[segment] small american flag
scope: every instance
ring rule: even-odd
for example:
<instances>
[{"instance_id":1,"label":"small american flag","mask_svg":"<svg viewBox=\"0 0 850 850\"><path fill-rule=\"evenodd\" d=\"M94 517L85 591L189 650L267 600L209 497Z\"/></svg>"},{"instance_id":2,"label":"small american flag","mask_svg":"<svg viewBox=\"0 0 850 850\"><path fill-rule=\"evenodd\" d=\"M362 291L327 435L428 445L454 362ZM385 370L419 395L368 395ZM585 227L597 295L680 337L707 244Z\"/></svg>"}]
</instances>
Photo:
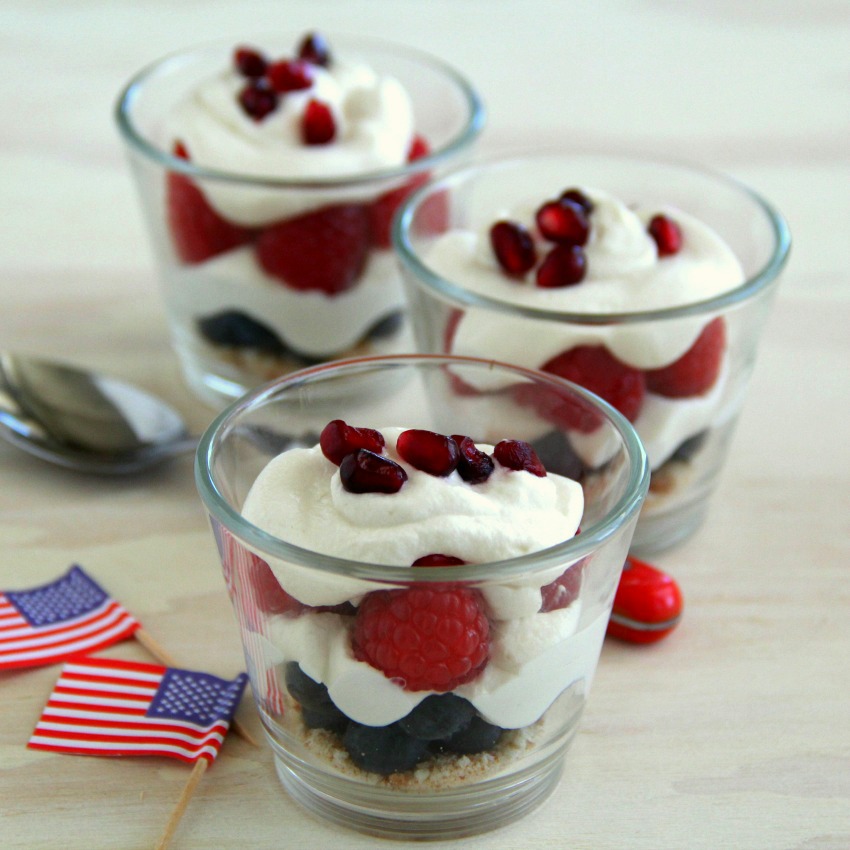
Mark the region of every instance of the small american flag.
<instances>
[{"instance_id":1,"label":"small american flag","mask_svg":"<svg viewBox=\"0 0 850 850\"><path fill-rule=\"evenodd\" d=\"M114 659L82 658L66 663L28 744L31 748L75 754L102 756L166 756L192 763L202 759L212 762L218 753L247 681L245 673L230 682L205 673Z\"/></svg>"},{"instance_id":2,"label":"small american flag","mask_svg":"<svg viewBox=\"0 0 850 850\"><path fill-rule=\"evenodd\" d=\"M50 664L100 649L130 636L141 625L118 602L113 599L78 566L73 566L63 577L51 583L28 590L0 592L0 670Z\"/></svg>"}]
</instances>

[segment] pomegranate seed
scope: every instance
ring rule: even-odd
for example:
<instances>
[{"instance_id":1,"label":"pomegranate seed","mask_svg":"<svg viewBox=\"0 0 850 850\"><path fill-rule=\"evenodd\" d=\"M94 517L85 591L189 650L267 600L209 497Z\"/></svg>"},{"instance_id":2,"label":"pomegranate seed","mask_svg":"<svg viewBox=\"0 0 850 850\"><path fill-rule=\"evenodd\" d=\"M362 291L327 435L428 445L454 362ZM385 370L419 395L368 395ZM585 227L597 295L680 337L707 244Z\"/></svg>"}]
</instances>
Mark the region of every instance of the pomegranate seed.
<instances>
[{"instance_id":1,"label":"pomegranate seed","mask_svg":"<svg viewBox=\"0 0 850 850\"><path fill-rule=\"evenodd\" d=\"M486 481L494 471L495 466L491 457L476 447L475 443L471 438L461 435L452 435L459 448L460 454L457 470L463 480L473 485Z\"/></svg>"},{"instance_id":2,"label":"pomegranate seed","mask_svg":"<svg viewBox=\"0 0 850 850\"><path fill-rule=\"evenodd\" d=\"M265 74L267 67L267 61L259 51L253 48L244 46L240 47L235 50L233 59L236 70L243 76L250 78L260 78Z\"/></svg>"},{"instance_id":3,"label":"pomegranate seed","mask_svg":"<svg viewBox=\"0 0 850 850\"><path fill-rule=\"evenodd\" d=\"M313 32L306 35L299 46L298 53L298 58L316 65L329 66L331 59L329 48L326 40L321 34Z\"/></svg>"},{"instance_id":4,"label":"pomegranate seed","mask_svg":"<svg viewBox=\"0 0 850 850\"><path fill-rule=\"evenodd\" d=\"M256 122L262 121L265 117L276 109L278 104L277 94L259 81L251 81L241 91L238 98L243 111Z\"/></svg>"},{"instance_id":5,"label":"pomegranate seed","mask_svg":"<svg viewBox=\"0 0 850 850\"><path fill-rule=\"evenodd\" d=\"M460 454L459 449L455 441L449 437L431 431L419 429L409 429L400 434L397 441L396 448L400 456L415 468L435 476L447 476L457 467Z\"/></svg>"},{"instance_id":6,"label":"pomegranate seed","mask_svg":"<svg viewBox=\"0 0 850 850\"><path fill-rule=\"evenodd\" d=\"M456 566L463 565L467 562L454 556L439 554L430 554L419 558L413 562L412 566L417 567L442 566Z\"/></svg>"},{"instance_id":7,"label":"pomegranate seed","mask_svg":"<svg viewBox=\"0 0 850 850\"><path fill-rule=\"evenodd\" d=\"M536 272L536 286L544 288L555 288L573 285L582 281L586 273L586 257L583 249L578 245L568 245L564 244L554 246L541 263Z\"/></svg>"},{"instance_id":8,"label":"pomegranate seed","mask_svg":"<svg viewBox=\"0 0 850 850\"><path fill-rule=\"evenodd\" d=\"M545 477L547 473L542 463L534 450L527 442L519 440L502 440L494 448L494 456L501 465L509 469L519 471L526 471L538 477Z\"/></svg>"},{"instance_id":9,"label":"pomegranate seed","mask_svg":"<svg viewBox=\"0 0 850 850\"><path fill-rule=\"evenodd\" d=\"M326 144L332 141L336 134L336 123L330 107L326 103L312 98L306 106L302 119L302 139L306 145L317 145Z\"/></svg>"},{"instance_id":10,"label":"pomegranate seed","mask_svg":"<svg viewBox=\"0 0 850 850\"><path fill-rule=\"evenodd\" d=\"M584 209L578 204L571 200L559 199L560 200L546 202L536 212L536 222L541 233L547 240L561 244L578 245L584 245L587 241L591 229Z\"/></svg>"},{"instance_id":11,"label":"pomegranate seed","mask_svg":"<svg viewBox=\"0 0 850 850\"><path fill-rule=\"evenodd\" d=\"M378 430L351 426L340 419L330 421L323 429L320 436L320 447L326 458L334 464L339 465L345 456L358 449L366 449L380 455L385 447L384 437Z\"/></svg>"},{"instance_id":12,"label":"pomegranate seed","mask_svg":"<svg viewBox=\"0 0 850 850\"><path fill-rule=\"evenodd\" d=\"M431 149L429 143L422 136L416 135L413 139L407 157L407 162L413 162L431 154Z\"/></svg>"},{"instance_id":13,"label":"pomegranate seed","mask_svg":"<svg viewBox=\"0 0 850 850\"><path fill-rule=\"evenodd\" d=\"M580 190L576 188L571 188L563 192L560 197L562 201L567 200L577 204L582 208L586 216L590 216L595 209L593 202Z\"/></svg>"},{"instance_id":14,"label":"pomegranate seed","mask_svg":"<svg viewBox=\"0 0 850 850\"><path fill-rule=\"evenodd\" d=\"M665 215L658 214L651 219L647 228L650 235L656 243L659 257L674 255L682 248L682 233L677 223Z\"/></svg>"},{"instance_id":15,"label":"pomegranate seed","mask_svg":"<svg viewBox=\"0 0 850 850\"><path fill-rule=\"evenodd\" d=\"M345 490L352 493L397 493L407 479L407 474L400 465L387 458L365 449L358 449L345 456L340 464L340 477Z\"/></svg>"},{"instance_id":16,"label":"pomegranate seed","mask_svg":"<svg viewBox=\"0 0 850 850\"><path fill-rule=\"evenodd\" d=\"M492 249L501 267L509 274L515 276L522 276L532 268L536 261L536 253L531 235L522 225L508 221L499 221L490 228L490 238Z\"/></svg>"},{"instance_id":17,"label":"pomegranate seed","mask_svg":"<svg viewBox=\"0 0 850 850\"><path fill-rule=\"evenodd\" d=\"M313 72L309 64L304 61L292 60L283 60L269 65L266 72L266 76L272 89L277 92L284 93L309 88L313 83Z\"/></svg>"}]
</instances>

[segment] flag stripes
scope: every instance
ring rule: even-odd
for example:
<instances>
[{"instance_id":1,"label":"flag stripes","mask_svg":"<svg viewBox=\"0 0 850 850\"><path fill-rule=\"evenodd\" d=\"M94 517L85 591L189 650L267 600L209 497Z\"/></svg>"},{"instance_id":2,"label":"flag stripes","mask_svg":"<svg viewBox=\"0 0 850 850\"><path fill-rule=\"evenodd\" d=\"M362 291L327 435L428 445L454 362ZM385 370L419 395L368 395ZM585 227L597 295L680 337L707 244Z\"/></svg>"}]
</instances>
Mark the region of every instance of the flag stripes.
<instances>
[{"instance_id":1,"label":"flag stripes","mask_svg":"<svg viewBox=\"0 0 850 850\"><path fill-rule=\"evenodd\" d=\"M247 680L244 673L231 682L202 674L135 662L87 658L69 662L65 665L28 745L32 748L70 753L111 756L134 755L162 755L193 763L202 758L212 761L216 756L228 730L231 717ZM188 718L200 712L201 716L210 715L209 723L200 724Z\"/></svg>"},{"instance_id":2,"label":"flag stripes","mask_svg":"<svg viewBox=\"0 0 850 850\"><path fill-rule=\"evenodd\" d=\"M0 593L0 670L45 665L100 649L132 635L141 625L118 602L112 599L76 565L66 575L55 582L29 591Z\"/></svg>"}]
</instances>

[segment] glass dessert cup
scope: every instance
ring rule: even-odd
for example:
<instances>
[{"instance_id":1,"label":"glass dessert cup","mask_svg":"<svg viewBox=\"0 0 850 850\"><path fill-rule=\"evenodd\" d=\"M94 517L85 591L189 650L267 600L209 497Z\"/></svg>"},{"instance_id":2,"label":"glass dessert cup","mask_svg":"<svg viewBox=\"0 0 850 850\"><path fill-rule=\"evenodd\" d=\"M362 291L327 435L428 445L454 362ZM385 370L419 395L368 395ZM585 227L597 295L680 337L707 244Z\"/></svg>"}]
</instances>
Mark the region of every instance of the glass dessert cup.
<instances>
[{"instance_id":1,"label":"glass dessert cup","mask_svg":"<svg viewBox=\"0 0 850 850\"><path fill-rule=\"evenodd\" d=\"M454 838L495 828L525 815L553 791L563 770L564 754L577 730L598 659L617 584L649 480L644 450L628 422L603 401L561 379L491 361L424 355L345 360L300 371L247 395L220 415L200 441L195 476L219 548L226 582L240 627L252 687L281 782L293 798L318 815L351 829L382 836L415 839ZM247 494L269 459L288 448L314 446L325 423L340 418L354 425L403 426L470 435L478 443L494 444L503 438L530 440L550 473L569 474L575 464L568 437L536 412L536 402L575 404L599 420L611 447L606 467L581 478L584 502L580 533L548 548L503 561L419 569L346 560L303 549L267 534L241 516ZM357 767L346 750L348 733L367 726L367 734L388 735L421 708L425 691L409 691L354 655L350 643L354 624L375 593L459 589L480 599L490 624L491 652L479 678L454 688L452 698L476 715L464 729L483 728L486 741L416 743L415 764ZM395 739L389 736L378 749L395 760ZM556 593L550 605L541 604L545 586ZM331 710L331 723L314 720ZM470 394L469 386L486 388L485 392Z\"/></svg>"},{"instance_id":2,"label":"glass dessert cup","mask_svg":"<svg viewBox=\"0 0 850 850\"><path fill-rule=\"evenodd\" d=\"M116 120L126 147L152 243L174 347L189 386L207 403L219 408L259 384L296 369L341 357L403 352L412 348L400 275L392 255L389 230L393 210L413 188L466 156L484 124L484 109L479 97L462 75L441 61L407 48L365 39L331 38L331 56L366 64L382 77L395 79L409 94L415 136L406 163L336 176L331 165L309 176L290 172L272 177L192 163L192 154L174 134L173 117L191 92L230 65L235 43L220 43L169 56L142 70L122 91L116 109ZM257 41L269 57L292 56L298 36ZM237 137L233 145L234 159L254 147L254 141ZM334 251L326 250L321 240L333 239ZM299 281L288 275L295 265ZM331 148L336 141L316 147Z\"/></svg>"},{"instance_id":3,"label":"glass dessert cup","mask_svg":"<svg viewBox=\"0 0 850 850\"><path fill-rule=\"evenodd\" d=\"M558 357L582 345L637 352L637 357L659 357L665 346L679 346L676 356L651 365L636 363L633 372L665 372L693 340L713 338L717 374L710 386L695 393L669 397L656 394L648 379L640 413L629 416L647 450L652 472L650 488L634 537L633 551L646 554L664 550L691 535L703 521L725 459L754 365L760 334L790 248L789 231L781 215L753 191L732 179L684 165L598 155L536 155L523 158L485 162L458 170L427 185L409 198L395 222L393 237L404 275L418 351L494 358L534 369L557 370ZM488 277L480 285L436 265L434 250L442 237L427 231L428 209L437 197L447 210L446 232L465 231L479 234L478 252L489 227L515 209L529 210L569 188L586 186L605 191L632 208L685 211L712 229L729 248L741 267L740 283L726 290L673 306L655 303L650 310L637 303L627 311L571 309L551 309L538 299L520 301L503 289L493 296ZM596 462L590 433L583 434L589 443L582 459L591 470ZM503 274L488 252L486 275ZM576 291L595 285L589 278L567 289ZM694 342L690 365L701 356ZM516 290L536 288L528 278ZM563 375L581 384L581 377Z\"/></svg>"}]
</instances>

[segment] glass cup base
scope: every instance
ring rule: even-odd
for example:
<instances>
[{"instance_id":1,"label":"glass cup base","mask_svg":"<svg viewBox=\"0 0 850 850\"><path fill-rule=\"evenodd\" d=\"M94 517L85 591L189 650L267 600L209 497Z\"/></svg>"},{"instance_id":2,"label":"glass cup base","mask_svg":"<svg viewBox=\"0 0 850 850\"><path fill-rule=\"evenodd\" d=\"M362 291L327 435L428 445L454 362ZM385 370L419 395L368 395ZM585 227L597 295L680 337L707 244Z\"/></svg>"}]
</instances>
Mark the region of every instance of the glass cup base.
<instances>
[{"instance_id":1,"label":"glass cup base","mask_svg":"<svg viewBox=\"0 0 850 850\"><path fill-rule=\"evenodd\" d=\"M687 505L678 507L668 512L641 516L632 541L630 552L639 557L654 555L675 546L690 537L703 524L708 512L708 503L705 498Z\"/></svg>"},{"instance_id":2,"label":"glass cup base","mask_svg":"<svg viewBox=\"0 0 850 850\"><path fill-rule=\"evenodd\" d=\"M275 751L275 765L278 776L287 793L306 810L336 825L376 837L403 840L449 840L480 834L505 826L528 814L544 802L556 788L564 768L564 753L573 735L526 774L513 774L470 790L456 789L442 793L421 795L361 787L353 798L348 783L315 771L305 771L303 765L290 768L285 756Z\"/></svg>"}]
</instances>

